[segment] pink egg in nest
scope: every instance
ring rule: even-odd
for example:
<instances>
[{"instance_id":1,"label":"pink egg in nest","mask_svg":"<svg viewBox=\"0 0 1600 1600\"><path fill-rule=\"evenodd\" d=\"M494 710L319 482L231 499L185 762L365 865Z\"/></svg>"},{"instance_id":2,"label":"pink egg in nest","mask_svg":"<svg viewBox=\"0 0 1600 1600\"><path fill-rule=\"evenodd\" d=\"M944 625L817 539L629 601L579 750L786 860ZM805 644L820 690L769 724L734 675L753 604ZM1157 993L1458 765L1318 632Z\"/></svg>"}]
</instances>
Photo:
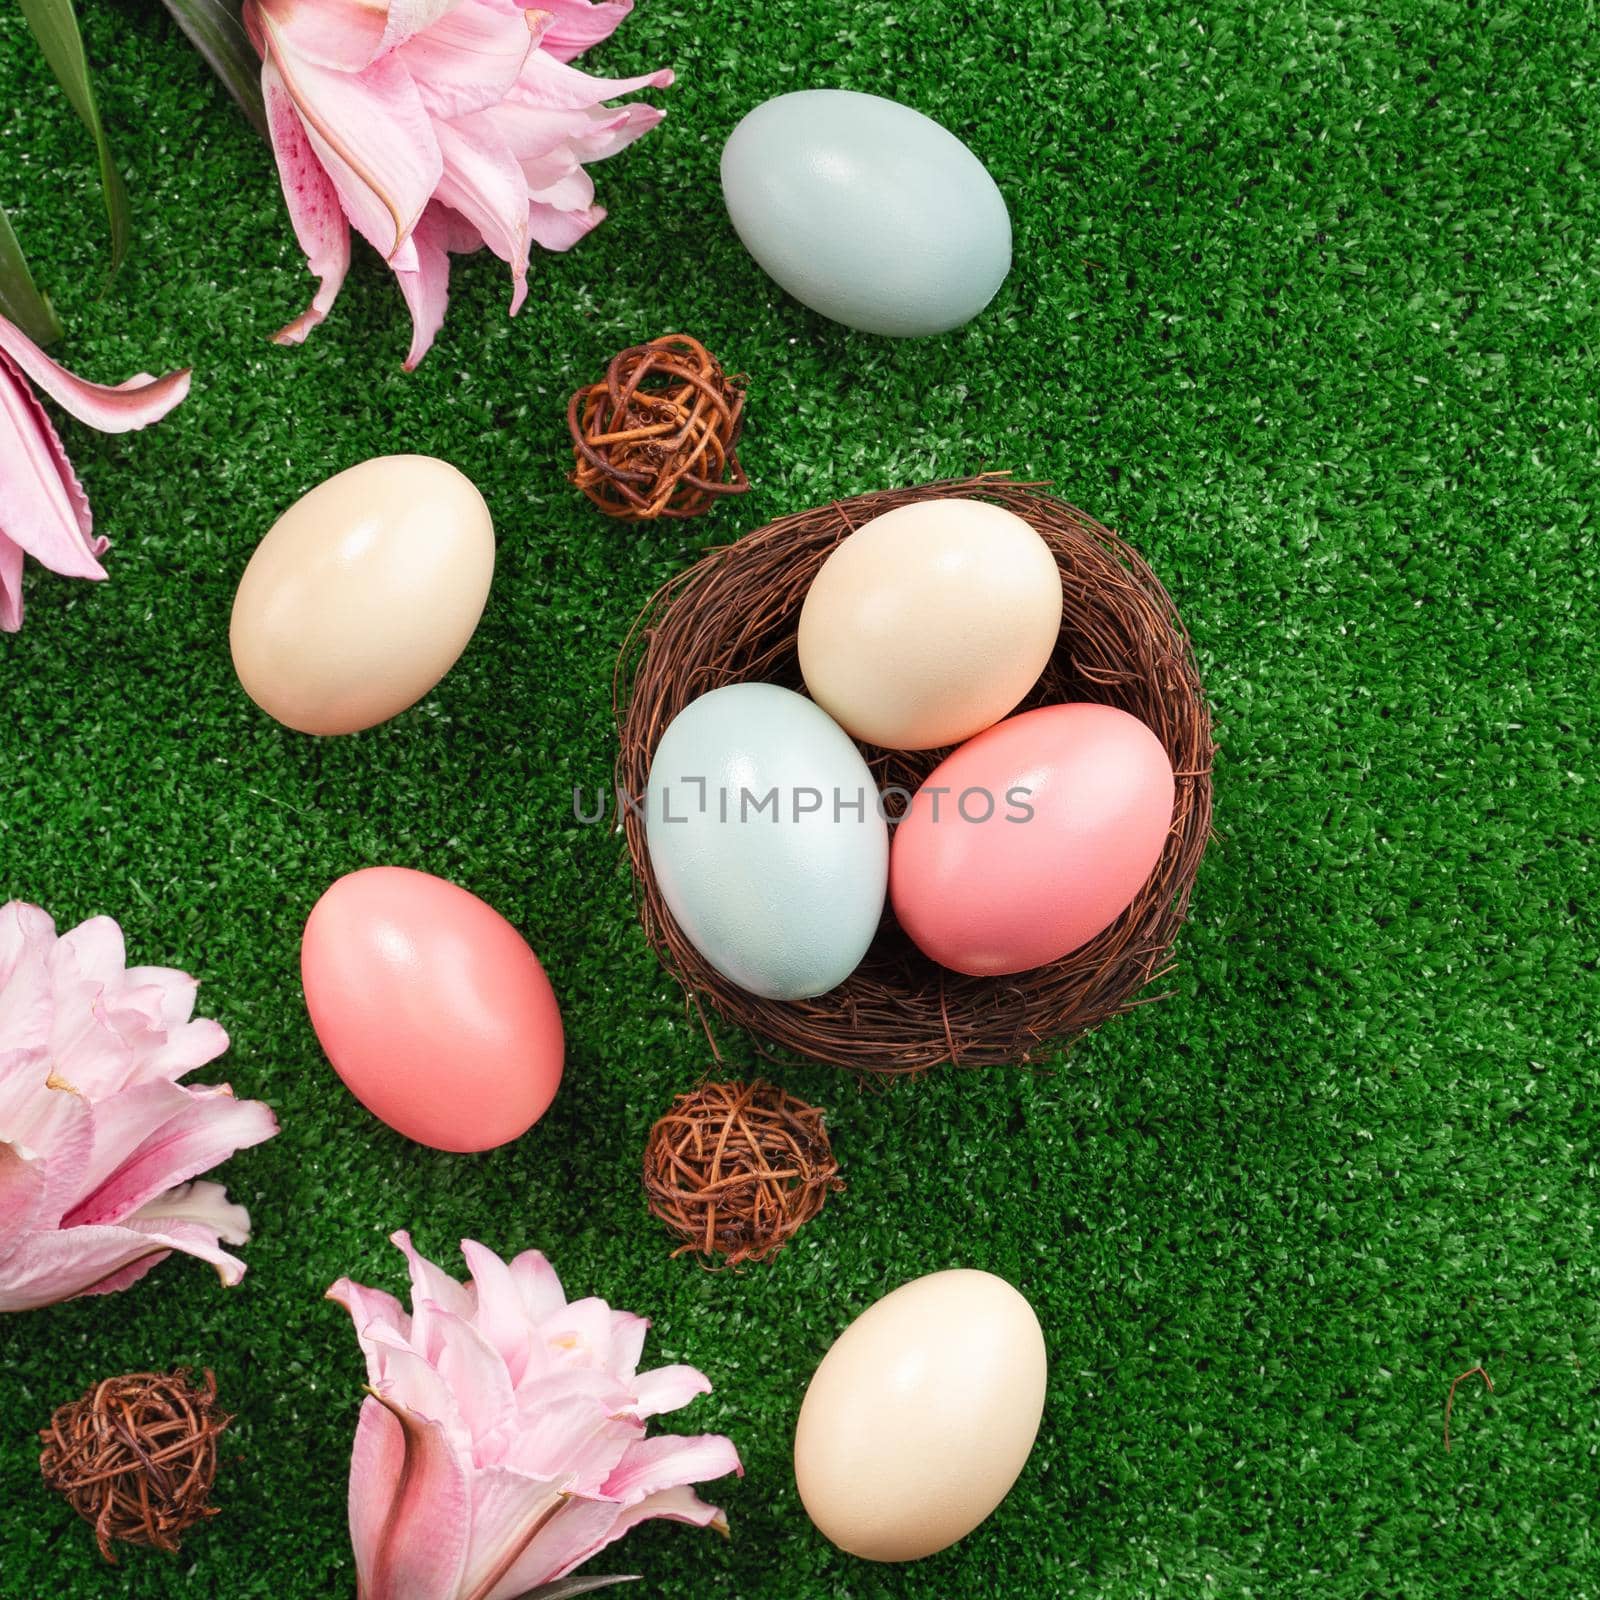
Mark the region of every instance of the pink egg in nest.
<instances>
[{"instance_id":1,"label":"pink egg in nest","mask_svg":"<svg viewBox=\"0 0 1600 1600\"><path fill-rule=\"evenodd\" d=\"M891 852L890 895L899 924L926 955L948 968L974 976L1001 976L1043 967L1088 943L1127 909L1158 863L1172 822L1175 793L1174 769L1158 738L1145 723L1113 706L1083 703L1040 707L1000 722L958 747L925 779L895 831Z\"/></svg>"}]
</instances>

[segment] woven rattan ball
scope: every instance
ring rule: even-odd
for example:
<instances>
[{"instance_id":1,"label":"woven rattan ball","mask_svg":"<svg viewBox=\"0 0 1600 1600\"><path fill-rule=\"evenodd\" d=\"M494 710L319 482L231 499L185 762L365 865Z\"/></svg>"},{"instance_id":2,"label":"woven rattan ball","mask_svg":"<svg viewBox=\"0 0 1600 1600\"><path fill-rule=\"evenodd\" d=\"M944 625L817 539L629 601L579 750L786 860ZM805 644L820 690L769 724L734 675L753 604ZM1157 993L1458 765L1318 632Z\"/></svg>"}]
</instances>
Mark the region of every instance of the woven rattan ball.
<instances>
[{"instance_id":1,"label":"woven rattan ball","mask_svg":"<svg viewBox=\"0 0 1600 1600\"><path fill-rule=\"evenodd\" d=\"M101 1554L114 1564L112 1542L118 1540L176 1552L182 1533L217 1510L207 1503L217 1471L217 1439L232 1419L218 1409L215 1376L207 1369L199 1386L192 1384L186 1368L167 1373L142 1372L101 1380L76 1400L58 1407L40 1436L44 1443L40 1464L46 1485L60 1492L80 1515L94 1526Z\"/></svg>"},{"instance_id":2,"label":"woven rattan ball","mask_svg":"<svg viewBox=\"0 0 1600 1600\"><path fill-rule=\"evenodd\" d=\"M568 402L568 423L577 459L571 481L599 508L617 518L636 521L699 516L722 497L744 493L750 486L735 455L743 424L744 391L697 340L675 333L620 352L610 363L604 380L577 391Z\"/></svg>"},{"instance_id":3,"label":"woven rattan ball","mask_svg":"<svg viewBox=\"0 0 1600 1600\"><path fill-rule=\"evenodd\" d=\"M1042 488L991 475L857 496L783 518L705 556L662 589L646 604L618 658L615 699L619 738L616 782L646 937L682 985L712 1036L707 1010L790 1052L874 1073L914 1073L948 1061L973 1066L1027 1061L1154 996L1149 987L1165 973L1210 832L1212 729L1192 646L1170 597L1145 561L1115 533ZM804 692L795 645L800 609L813 578L836 545L864 523L897 507L944 497L980 498L999 504L1032 524L1056 557L1063 585L1063 623L1055 653L1023 708L1071 701L1103 701L1139 717L1160 737L1176 773L1176 800L1170 835L1156 868L1127 911L1092 941L1047 967L1000 978L965 977L923 956L887 914L865 959L846 982L815 999L787 1002L753 997L716 971L686 938L664 903L649 862L643 807L652 756L668 724L691 700L728 683L768 680ZM863 747L882 792L914 791L947 751L892 752Z\"/></svg>"},{"instance_id":4,"label":"woven rattan ball","mask_svg":"<svg viewBox=\"0 0 1600 1600\"><path fill-rule=\"evenodd\" d=\"M819 1214L830 1192L843 1188L821 1110L759 1078L752 1082L707 1083L678 1099L651 1130L644 1155L643 1179L650 1210L683 1241L673 1256L692 1250L724 1258L727 1265L772 1258L801 1226Z\"/></svg>"}]
</instances>

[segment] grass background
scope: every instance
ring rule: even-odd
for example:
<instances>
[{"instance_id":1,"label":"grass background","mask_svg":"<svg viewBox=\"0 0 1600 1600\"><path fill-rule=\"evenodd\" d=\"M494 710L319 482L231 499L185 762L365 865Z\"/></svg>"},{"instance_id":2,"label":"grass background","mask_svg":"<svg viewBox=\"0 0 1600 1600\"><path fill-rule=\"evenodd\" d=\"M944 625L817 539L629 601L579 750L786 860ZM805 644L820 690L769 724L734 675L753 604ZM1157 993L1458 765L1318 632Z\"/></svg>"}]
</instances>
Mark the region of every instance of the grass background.
<instances>
[{"instance_id":1,"label":"grass background","mask_svg":"<svg viewBox=\"0 0 1600 1600\"><path fill-rule=\"evenodd\" d=\"M406 376L401 297L365 247L333 316L300 352L265 342L311 292L265 151L152 0L82 6L102 103L136 201L137 251L108 296L90 149L8 7L0 11L0 194L70 327L58 354L100 380L192 363L193 397L159 428L117 440L64 428L112 551L100 587L31 572L24 632L0 642L0 895L122 920L134 958L188 967L234 1042L217 1075L277 1108L283 1135L222 1169L257 1228L239 1289L178 1258L133 1290L0 1323L0 1595L313 1597L353 1591L342 1498L363 1369L347 1319L320 1296L338 1274L399 1288L398 1225L445 1261L461 1236L550 1253L567 1286L652 1315L651 1358L697 1363L716 1386L678 1425L733 1434L749 1475L716 1488L733 1540L654 1525L604 1560L658 1596L1580 1596L1600 1593L1594 819L1598 25L1592 5L1279 3L1172 9L1135 5L648 1L596 59L602 71L677 66L664 128L596 174L612 220L569 257L540 256L524 314L508 322L505 270L484 255L458 265L447 326L420 371ZM642 598L702 548L827 497L996 466L1043 477L1134 540L1168 581L1194 633L1219 725L1217 843L1202 869L1173 1000L1107 1027L1052 1071L943 1072L880 1094L826 1069L795 1067L781 1081L828 1106L850 1187L773 1267L719 1277L670 1260L637 1186L649 1122L706 1066L706 1046L641 937L613 838L570 821L571 787L608 778L612 656ZM306 1022L296 968L303 916L335 875L380 861L426 867L483 895L527 932L562 996L571 1049L551 1114L516 1146L473 1160L425 1152L377 1125L336 1083ZM1046 1419L1027 1470L997 1515L953 1551L907 1569L862 1565L827 1546L798 1506L787 1455L805 1379L840 1328L891 1285L955 1263L1003 1273L1037 1306L1053 1362ZM233 586L276 513L333 470L397 449L445 455L480 483L501 539L494 595L468 655L421 707L362 736L318 743L273 725L238 690L225 643ZM719 203L718 150L743 111L777 92L817 84L887 92L937 116L986 160L1012 206L1017 262L993 307L952 337L898 345L837 329L779 295L738 246ZM219 1518L170 1560L135 1551L116 1572L37 1480L34 1428L99 1374L171 1361L213 1365L237 1421ZM751 376L750 496L692 527L617 528L565 486L564 396L623 344L681 327ZM1439 1437L1448 1380L1482 1361L1497 1387L1462 1387L1450 1455Z\"/></svg>"}]
</instances>

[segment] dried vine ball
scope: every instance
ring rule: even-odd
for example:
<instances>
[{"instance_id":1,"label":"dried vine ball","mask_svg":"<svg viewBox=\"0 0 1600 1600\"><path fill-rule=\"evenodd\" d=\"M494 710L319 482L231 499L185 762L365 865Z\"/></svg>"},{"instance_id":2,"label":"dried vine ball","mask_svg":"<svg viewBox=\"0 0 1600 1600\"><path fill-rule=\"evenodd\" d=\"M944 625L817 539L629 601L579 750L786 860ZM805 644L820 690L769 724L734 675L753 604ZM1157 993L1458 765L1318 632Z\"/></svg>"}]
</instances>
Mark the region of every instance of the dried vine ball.
<instances>
[{"instance_id":1,"label":"dried vine ball","mask_svg":"<svg viewBox=\"0 0 1600 1600\"><path fill-rule=\"evenodd\" d=\"M820 1213L829 1192L843 1188L821 1110L760 1079L753 1082L707 1083L678 1099L652 1129L645 1148L643 1178L650 1211L684 1242L672 1255L696 1249L706 1256L722 1255L727 1265L772 1258L800 1227Z\"/></svg>"},{"instance_id":2,"label":"dried vine ball","mask_svg":"<svg viewBox=\"0 0 1600 1600\"><path fill-rule=\"evenodd\" d=\"M617 518L636 521L697 516L710 508L719 497L744 493L750 486L735 455L743 424L744 389L697 340L675 333L623 351L610 362L605 379L575 393L568 403L568 422L577 461L571 481L599 508Z\"/></svg>"},{"instance_id":3,"label":"dried vine ball","mask_svg":"<svg viewBox=\"0 0 1600 1600\"><path fill-rule=\"evenodd\" d=\"M217 1510L207 1503L217 1471L217 1439L232 1419L218 1409L215 1376L206 1369L201 1386L192 1385L186 1368L167 1373L139 1372L100 1381L77 1400L58 1407L40 1435L45 1445L39 1461L46 1485L62 1494L79 1514L94 1526L101 1555L114 1564L113 1540L177 1551L182 1533Z\"/></svg>"},{"instance_id":4,"label":"dried vine ball","mask_svg":"<svg viewBox=\"0 0 1600 1600\"><path fill-rule=\"evenodd\" d=\"M1117 535L1042 488L993 474L859 496L783 518L707 556L663 587L645 606L619 656L614 698L619 734L616 781L622 795L644 797L653 753L668 724L688 702L722 685L754 680L803 689L795 645L800 608L812 580L831 551L856 528L887 511L929 498L966 497L993 501L1031 523L1055 555L1065 591L1062 628L1053 657L1021 709L1054 702L1095 701L1119 707L1144 721L1159 737L1175 769L1176 799L1170 834L1155 870L1127 911L1094 939L1053 964L1007 978L966 977L931 962L887 915L864 961L842 985L812 1000L772 1001L747 994L709 966L677 927L663 901L647 856L645 820L638 806L623 806L621 819L640 892L642 921L648 940L697 1005L786 1049L817 1060L877 1073L912 1073L946 1062L976 1066L1024 1061L1132 1007L1170 967L1171 951L1210 832L1213 737L1193 649L1171 600L1149 566ZM867 747L863 750L880 788L914 791L945 752L898 752Z\"/></svg>"}]
</instances>

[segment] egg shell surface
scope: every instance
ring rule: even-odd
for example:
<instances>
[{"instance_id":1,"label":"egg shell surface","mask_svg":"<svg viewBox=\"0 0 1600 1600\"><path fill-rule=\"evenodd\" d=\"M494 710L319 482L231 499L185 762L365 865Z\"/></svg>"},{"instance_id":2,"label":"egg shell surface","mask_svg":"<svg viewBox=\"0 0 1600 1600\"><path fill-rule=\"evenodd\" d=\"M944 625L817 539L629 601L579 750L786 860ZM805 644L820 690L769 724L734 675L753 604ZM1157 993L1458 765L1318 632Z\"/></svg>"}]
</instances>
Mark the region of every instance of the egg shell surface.
<instances>
[{"instance_id":1,"label":"egg shell surface","mask_svg":"<svg viewBox=\"0 0 1600 1600\"><path fill-rule=\"evenodd\" d=\"M1007 276L1011 261L1011 224L1004 200L986 168L959 139L931 119L893 100L852 91L817 89L784 94L755 108L735 127L722 152L721 179L728 212L739 237L759 265L789 294L825 316L863 332L902 337L940 334L967 322L989 303Z\"/></svg>"},{"instance_id":2,"label":"egg shell surface","mask_svg":"<svg viewBox=\"0 0 1600 1600\"><path fill-rule=\"evenodd\" d=\"M496 555L492 519L477 488L453 465L428 456L398 455L370 459L319 483L286 511L257 545L236 590L230 629L231 654L242 686L260 707L289 728L315 735L347 734L381 723L416 703L444 677L470 641L487 599Z\"/></svg>"},{"instance_id":3,"label":"egg shell surface","mask_svg":"<svg viewBox=\"0 0 1600 1600\"><path fill-rule=\"evenodd\" d=\"M889 840L872 775L849 736L808 698L774 684L745 683L718 688L689 703L670 723L654 752L648 785L646 827L650 862L663 897L683 933L716 969L749 993L789 1001L821 994L841 983L861 960L878 927L886 894Z\"/></svg>"},{"instance_id":4,"label":"egg shell surface","mask_svg":"<svg viewBox=\"0 0 1600 1600\"><path fill-rule=\"evenodd\" d=\"M1041 1421L1047 1380L1046 1349L1038 1320L1027 1300L1005 1280L986 1272L958 1268L921 1277L896 1289L870 1307L845 1329L818 1366L802 1403L793 1449L797 1486L807 1513L822 1533L841 1549L869 1560L893 1562L917 1560L957 1542L984 1521L1004 1499L1028 1460Z\"/></svg>"},{"instance_id":5,"label":"egg shell surface","mask_svg":"<svg viewBox=\"0 0 1600 1600\"><path fill-rule=\"evenodd\" d=\"M948 968L971 975L994 976L1031 970L1059 959L1097 936L1129 906L1159 861L1171 824L1176 789L1171 763L1157 736L1141 720L1108 705L1077 703L1042 707L1007 719L960 746L927 777L895 830L891 867L891 896L896 918L923 953Z\"/></svg>"},{"instance_id":6,"label":"egg shell surface","mask_svg":"<svg viewBox=\"0 0 1600 1600\"><path fill-rule=\"evenodd\" d=\"M565 1043L558 1004L542 965L519 932L486 902L444 879L407 868L382 866L360 869L337 880L315 904L304 929L301 964L306 1001L315 1032L340 1078L367 1109L402 1135L439 1150L464 1152L488 1150L523 1135L548 1108L561 1081Z\"/></svg>"},{"instance_id":7,"label":"egg shell surface","mask_svg":"<svg viewBox=\"0 0 1600 1600\"><path fill-rule=\"evenodd\" d=\"M826 559L806 594L797 631L801 669L810 695L854 737L891 749L935 749L963 741L1003 718L1033 688L1057 644L1064 605L1059 567L1047 544L1025 520L990 502L946 498L902 506L872 520L845 538Z\"/></svg>"}]
</instances>

